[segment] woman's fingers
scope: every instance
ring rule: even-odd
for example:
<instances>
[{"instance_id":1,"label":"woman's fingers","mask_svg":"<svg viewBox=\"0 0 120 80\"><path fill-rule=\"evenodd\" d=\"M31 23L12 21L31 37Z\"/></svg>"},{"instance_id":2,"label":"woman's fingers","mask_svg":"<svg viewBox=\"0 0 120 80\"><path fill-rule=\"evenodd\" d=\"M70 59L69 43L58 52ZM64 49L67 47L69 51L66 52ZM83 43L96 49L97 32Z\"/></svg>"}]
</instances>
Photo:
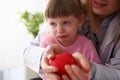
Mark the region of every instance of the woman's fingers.
<instances>
[{"instance_id":1,"label":"woman's fingers","mask_svg":"<svg viewBox=\"0 0 120 80\"><path fill-rule=\"evenodd\" d=\"M76 59L77 63L80 67L81 68L86 72L89 72L90 70L90 64L86 58L81 54L77 52L73 54L73 57Z\"/></svg>"},{"instance_id":2,"label":"woman's fingers","mask_svg":"<svg viewBox=\"0 0 120 80\"><path fill-rule=\"evenodd\" d=\"M88 73L84 72L81 68L80 70L80 67L76 65L73 65L69 66L71 65L66 65L65 68L69 76L70 77L65 76L61 77L64 79L62 80L90 80L90 73Z\"/></svg>"},{"instance_id":3,"label":"woman's fingers","mask_svg":"<svg viewBox=\"0 0 120 80\"><path fill-rule=\"evenodd\" d=\"M65 68L69 76L72 80L82 80L80 79L79 79L70 65L66 65Z\"/></svg>"},{"instance_id":4,"label":"woman's fingers","mask_svg":"<svg viewBox=\"0 0 120 80\"><path fill-rule=\"evenodd\" d=\"M67 75L63 75L62 78L62 80L71 80Z\"/></svg>"},{"instance_id":5,"label":"woman's fingers","mask_svg":"<svg viewBox=\"0 0 120 80\"><path fill-rule=\"evenodd\" d=\"M74 53L73 56L76 60L77 64L75 65L66 65L65 68L66 71L69 76L62 76L63 80L90 80L90 64L87 60L82 54L78 53Z\"/></svg>"},{"instance_id":6,"label":"woman's fingers","mask_svg":"<svg viewBox=\"0 0 120 80\"><path fill-rule=\"evenodd\" d=\"M87 72L87 73L82 70L76 65L72 65L71 67L74 73L79 79L80 80L90 80L90 72Z\"/></svg>"}]
</instances>

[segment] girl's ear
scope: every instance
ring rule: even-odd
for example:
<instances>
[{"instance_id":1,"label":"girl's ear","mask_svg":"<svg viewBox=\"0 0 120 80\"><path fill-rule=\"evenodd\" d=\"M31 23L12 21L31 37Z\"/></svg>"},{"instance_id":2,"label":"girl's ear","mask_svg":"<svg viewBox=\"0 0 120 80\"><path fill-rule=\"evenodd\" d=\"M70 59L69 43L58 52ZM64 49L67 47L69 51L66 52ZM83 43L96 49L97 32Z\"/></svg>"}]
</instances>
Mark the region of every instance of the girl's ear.
<instances>
[{"instance_id":1,"label":"girl's ear","mask_svg":"<svg viewBox=\"0 0 120 80\"><path fill-rule=\"evenodd\" d=\"M80 0L83 5L86 5L87 1L88 0Z\"/></svg>"},{"instance_id":2,"label":"girl's ear","mask_svg":"<svg viewBox=\"0 0 120 80\"><path fill-rule=\"evenodd\" d=\"M83 25L84 21L84 15L80 15L79 20L79 27L81 27Z\"/></svg>"}]
</instances>

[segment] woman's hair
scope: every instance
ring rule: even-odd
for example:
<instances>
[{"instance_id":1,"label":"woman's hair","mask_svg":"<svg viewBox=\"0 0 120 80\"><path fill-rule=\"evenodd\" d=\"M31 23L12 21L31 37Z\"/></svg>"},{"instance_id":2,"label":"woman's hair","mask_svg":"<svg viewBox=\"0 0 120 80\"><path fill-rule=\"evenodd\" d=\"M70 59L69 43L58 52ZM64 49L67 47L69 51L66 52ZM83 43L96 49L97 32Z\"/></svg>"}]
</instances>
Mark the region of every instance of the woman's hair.
<instances>
[{"instance_id":1,"label":"woman's hair","mask_svg":"<svg viewBox=\"0 0 120 80\"><path fill-rule=\"evenodd\" d=\"M86 10L86 14L87 14L90 22L91 30L91 31L96 33L99 34L98 29L100 25L99 26L98 16L97 15L93 13L92 6L92 0L85 0L87 2L84 2L84 6ZM83 0L79 0L82 1L83 1Z\"/></svg>"},{"instance_id":2,"label":"woman's hair","mask_svg":"<svg viewBox=\"0 0 120 80\"><path fill-rule=\"evenodd\" d=\"M91 27L91 31L96 33L99 34L99 31L98 30L100 26L100 22L99 19L100 21L100 16L94 13L92 7L92 0L85 0L86 2L85 1L86 4L85 5L88 16L90 23ZM120 3L120 0L118 0L118 3ZM84 0L79 0L82 1Z\"/></svg>"},{"instance_id":3,"label":"woman's hair","mask_svg":"<svg viewBox=\"0 0 120 80\"><path fill-rule=\"evenodd\" d=\"M81 4L80 0L49 0L49 1L46 7L44 15L46 19L49 18L64 17L66 17L72 15L76 17L77 18L79 18L82 13L83 15L84 9Z\"/></svg>"}]
</instances>

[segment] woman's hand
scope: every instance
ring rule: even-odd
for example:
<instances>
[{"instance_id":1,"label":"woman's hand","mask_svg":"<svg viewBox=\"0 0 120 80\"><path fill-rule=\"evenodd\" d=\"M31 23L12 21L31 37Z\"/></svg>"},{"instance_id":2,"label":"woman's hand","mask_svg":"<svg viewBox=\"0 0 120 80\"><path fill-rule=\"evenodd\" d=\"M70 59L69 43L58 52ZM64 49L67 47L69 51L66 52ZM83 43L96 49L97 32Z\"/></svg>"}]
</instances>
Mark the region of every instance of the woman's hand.
<instances>
[{"instance_id":1,"label":"woman's hand","mask_svg":"<svg viewBox=\"0 0 120 80\"><path fill-rule=\"evenodd\" d=\"M71 65L66 65L65 68L69 76L69 78L67 75L63 75L62 78L62 80L90 80L90 75L91 73L90 68L90 64L84 56L79 53L74 53L73 55L77 62L77 65L73 65L69 66Z\"/></svg>"},{"instance_id":2,"label":"woman's hand","mask_svg":"<svg viewBox=\"0 0 120 80\"><path fill-rule=\"evenodd\" d=\"M60 76L55 73L56 72L59 70L57 68L53 66L49 66L48 64L48 60L54 57L57 53L61 53L62 51L62 49L57 45L49 45L46 49L45 53L41 61L41 67L44 72L45 72L46 76L52 80L60 80Z\"/></svg>"}]
</instances>

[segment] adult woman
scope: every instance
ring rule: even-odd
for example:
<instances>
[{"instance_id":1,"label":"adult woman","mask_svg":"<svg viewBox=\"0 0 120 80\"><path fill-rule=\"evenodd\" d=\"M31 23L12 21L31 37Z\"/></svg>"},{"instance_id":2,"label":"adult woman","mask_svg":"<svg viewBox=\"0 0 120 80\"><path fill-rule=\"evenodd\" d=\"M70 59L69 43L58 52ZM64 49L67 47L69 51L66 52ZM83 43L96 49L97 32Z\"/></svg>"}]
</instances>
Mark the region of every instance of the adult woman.
<instances>
[{"instance_id":1,"label":"adult woman","mask_svg":"<svg viewBox=\"0 0 120 80\"><path fill-rule=\"evenodd\" d=\"M95 17L96 23L92 22L91 17L91 16L89 17L91 22L91 28L89 22L86 17L86 20L85 25L84 25L81 33L82 33L91 39L96 47L97 50L102 61L103 65L97 64L92 62L88 62L85 58L77 54L78 56L76 59L80 61L79 62L82 67L82 69L78 66L75 65L71 66L66 65L66 69L71 77L63 76L63 80L90 80L88 79L97 80L120 80L120 52L119 54L120 46L119 38L120 18L120 8L119 3L120 5L120 0L87 0L85 1L90 1L90 6L92 3L92 10L95 15ZM31 58L33 58L29 56L33 55L30 50L29 54L27 51L29 51L30 47L25 53L24 58L27 64L33 69L37 71L39 71L39 61L38 61L40 56L35 56L38 57L34 61L32 60L34 64L31 64ZM48 68L48 65L45 64L44 60L48 59L45 56L42 60L41 66L46 73L48 77L53 78L58 80L61 78L55 74L50 72L54 72L58 70L57 69L53 67ZM60 52L62 51L58 48L60 47L49 46L46 50L46 53L47 55L51 53L52 54L56 52ZM85 69L91 70L87 73L85 73L84 70L87 70ZM36 64L37 68L35 69L34 65L35 66ZM99 26L101 27L96 27L96 25ZM43 65L47 67L42 67ZM35 46L34 49L36 49ZM39 51L41 51L40 48ZM80 56L81 58L78 57ZM82 63L85 62L84 64ZM92 33L91 31L92 29ZM77 71L77 75L76 73Z\"/></svg>"},{"instance_id":2,"label":"adult woman","mask_svg":"<svg viewBox=\"0 0 120 80\"><path fill-rule=\"evenodd\" d=\"M63 79L61 80L90 80L88 79L95 80L120 80L120 44L119 38L120 32L120 8L119 3L120 5L120 0L91 0L87 0L89 4L92 5L92 10L95 18L94 19L96 23L92 22L91 17L92 16L91 13L89 19L90 17L91 22L90 22L92 27L91 27L90 26L89 22L86 18L86 21L84 25L82 30L80 31L84 31L82 33L91 39L95 45L103 64L103 65L98 64L91 62L90 63L84 58L80 56L82 55L75 54L77 55L76 59L79 60L80 65L84 68L80 69L80 67L75 65L70 66L68 65L65 67L68 73L70 78L66 77L68 76L63 76ZM57 75L56 77L55 74L51 74L49 69L44 68L45 70L49 70L47 75L52 78L55 78L59 79ZM51 45L51 50L49 46L49 50L46 52L48 53L55 49L55 50L57 49L52 46ZM83 71L86 69L90 69L90 72L86 73ZM91 28L92 32L90 31L90 27ZM81 62L85 62L84 64ZM85 68L84 69L84 70L81 69ZM90 1L90 4L89 2ZM58 47L57 48L58 50Z\"/></svg>"}]
</instances>

